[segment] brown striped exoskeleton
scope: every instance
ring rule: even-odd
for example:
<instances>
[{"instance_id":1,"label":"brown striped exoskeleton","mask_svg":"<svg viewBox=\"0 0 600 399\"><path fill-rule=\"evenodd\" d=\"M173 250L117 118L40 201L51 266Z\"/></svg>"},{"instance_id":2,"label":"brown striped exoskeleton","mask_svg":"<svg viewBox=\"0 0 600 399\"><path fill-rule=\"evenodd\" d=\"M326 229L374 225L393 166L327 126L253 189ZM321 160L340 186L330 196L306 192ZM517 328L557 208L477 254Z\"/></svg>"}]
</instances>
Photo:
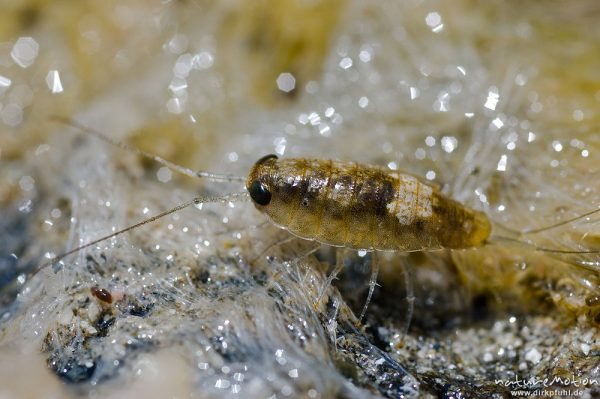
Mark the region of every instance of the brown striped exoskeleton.
<instances>
[{"instance_id":1,"label":"brown striped exoskeleton","mask_svg":"<svg viewBox=\"0 0 600 399\"><path fill-rule=\"evenodd\" d=\"M317 241L327 245L372 251L414 251L467 248L483 245L490 235L491 226L486 214L467 207L443 195L435 187L420 180L412 175L397 173L378 167L348 162L299 158L293 159L279 159L273 154L260 159L251 169L246 182L246 187L257 209L267 215L278 226L301 238Z\"/></svg>"}]
</instances>

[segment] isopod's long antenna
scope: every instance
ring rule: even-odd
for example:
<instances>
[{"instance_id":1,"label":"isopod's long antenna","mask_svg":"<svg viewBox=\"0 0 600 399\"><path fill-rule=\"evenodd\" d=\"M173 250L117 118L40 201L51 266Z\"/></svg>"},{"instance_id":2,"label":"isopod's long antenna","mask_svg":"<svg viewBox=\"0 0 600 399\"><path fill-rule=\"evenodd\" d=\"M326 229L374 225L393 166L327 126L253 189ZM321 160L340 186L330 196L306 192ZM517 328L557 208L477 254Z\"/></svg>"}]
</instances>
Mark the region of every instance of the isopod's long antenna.
<instances>
[{"instance_id":1,"label":"isopod's long antenna","mask_svg":"<svg viewBox=\"0 0 600 399\"><path fill-rule=\"evenodd\" d=\"M94 240L54 257L47 262L37 267L33 274L34 274L47 267L55 264L70 255L109 239L144 225L155 221L163 217L174 213L189 207L193 205L196 206L206 203L214 203L237 202L242 201L248 198L248 194L245 192L241 192L214 197L197 197L190 201L182 204L141 221L110 234Z\"/></svg>"},{"instance_id":2,"label":"isopod's long antenna","mask_svg":"<svg viewBox=\"0 0 600 399\"><path fill-rule=\"evenodd\" d=\"M569 224L600 212L600 208L592 210L576 217L571 218L551 225L539 228L532 229L528 229L521 231L521 235L526 235L535 234Z\"/></svg>"},{"instance_id":3,"label":"isopod's long antenna","mask_svg":"<svg viewBox=\"0 0 600 399\"><path fill-rule=\"evenodd\" d=\"M169 161L159 156L129 145L125 143L114 140L106 136L98 131L83 125L78 122L68 118L56 115L51 115L49 119L56 122L70 127L75 128L84 133L95 137L112 145L139 155L157 162L181 174L191 177L206 178L213 181L238 182L245 182L246 178L229 174L219 174L203 171L194 171Z\"/></svg>"},{"instance_id":4,"label":"isopod's long antenna","mask_svg":"<svg viewBox=\"0 0 600 399\"><path fill-rule=\"evenodd\" d=\"M494 244L498 241L505 241L519 244L527 246L532 248L537 251L556 254L573 255L598 254L600 254L600 250L564 250L556 248L541 247L535 244L524 241L517 238L496 235L491 238L488 242L488 244Z\"/></svg>"},{"instance_id":5,"label":"isopod's long antenna","mask_svg":"<svg viewBox=\"0 0 600 399\"><path fill-rule=\"evenodd\" d=\"M585 218L600 212L600 208L598 208L584 213L578 216L540 228L536 228L521 230L516 230L508 227L498 222L494 222L495 225L515 236L511 237L494 234L486 243L494 245L499 241L516 243L530 247L537 251L553 254L564 255L575 255L596 254L600 254L600 250L574 250L554 248L544 247L526 241L521 238L525 236L536 234L566 225Z\"/></svg>"},{"instance_id":6,"label":"isopod's long antenna","mask_svg":"<svg viewBox=\"0 0 600 399\"><path fill-rule=\"evenodd\" d=\"M516 230L506 226L498 222L493 222L502 229L509 232L519 236L530 235L539 233L563 226L585 218L600 212L600 208L598 208L587 212L578 216L553 224L539 228L535 228L522 230Z\"/></svg>"}]
</instances>

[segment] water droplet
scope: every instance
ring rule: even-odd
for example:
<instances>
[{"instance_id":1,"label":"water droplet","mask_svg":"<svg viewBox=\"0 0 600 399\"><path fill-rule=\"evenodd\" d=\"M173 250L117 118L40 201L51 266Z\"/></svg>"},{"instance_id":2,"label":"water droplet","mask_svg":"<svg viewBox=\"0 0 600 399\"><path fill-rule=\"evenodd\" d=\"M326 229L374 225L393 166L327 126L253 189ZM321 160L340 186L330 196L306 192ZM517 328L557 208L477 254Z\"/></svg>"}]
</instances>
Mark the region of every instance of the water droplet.
<instances>
[{"instance_id":1,"label":"water droplet","mask_svg":"<svg viewBox=\"0 0 600 399\"><path fill-rule=\"evenodd\" d=\"M561 152L563 148L562 144L557 140L555 140L552 142L552 146L553 148L556 152Z\"/></svg>"},{"instance_id":2,"label":"water droplet","mask_svg":"<svg viewBox=\"0 0 600 399\"><path fill-rule=\"evenodd\" d=\"M215 387L221 389L226 389L230 387L230 381L225 379L218 379L215 384Z\"/></svg>"},{"instance_id":3,"label":"water droplet","mask_svg":"<svg viewBox=\"0 0 600 399\"><path fill-rule=\"evenodd\" d=\"M2 109L1 114L1 118L4 123L8 126L12 126L13 127L18 125L22 122L23 116L23 112L22 107L16 104L12 103L7 105Z\"/></svg>"},{"instance_id":4,"label":"water droplet","mask_svg":"<svg viewBox=\"0 0 600 399\"><path fill-rule=\"evenodd\" d=\"M178 77L174 77L171 81L169 85L169 89L175 96L180 97L184 95L185 94L188 87L187 81L185 79Z\"/></svg>"},{"instance_id":5,"label":"water droplet","mask_svg":"<svg viewBox=\"0 0 600 399\"><path fill-rule=\"evenodd\" d=\"M331 135L331 129L329 125L327 124L321 124L319 127L319 134L323 136L328 137Z\"/></svg>"},{"instance_id":6,"label":"water droplet","mask_svg":"<svg viewBox=\"0 0 600 399\"><path fill-rule=\"evenodd\" d=\"M458 142L456 138L452 136L443 136L441 140L441 145L443 150L448 153L451 153L456 149Z\"/></svg>"},{"instance_id":7,"label":"water droplet","mask_svg":"<svg viewBox=\"0 0 600 399\"><path fill-rule=\"evenodd\" d=\"M209 368L209 364L205 362L199 362L197 365L198 368L202 370L207 370Z\"/></svg>"},{"instance_id":8,"label":"water droplet","mask_svg":"<svg viewBox=\"0 0 600 399\"><path fill-rule=\"evenodd\" d=\"M171 180L172 176L172 172L169 168L165 167L161 167L157 172L157 178L160 182L165 183Z\"/></svg>"},{"instance_id":9,"label":"water droplet","mask_svg":"<svg viewBox=\"0 0 600 399\"><path fill-rule=\"evenodd\" d=\"M494 128L499 129L503 127L504 126L504 122L498 117L493 120L492 120L491 124Z\"/></svg>"},{"instance_id":10,"label":"water droplet","mask_svg":"<svg viewBox=\"0 0 600 399\"><path fill-rule=\"evenodd\" d=\"M186 35L182 34L175 34L170 40L167 45L168 50L172 53L175 54L180 54L187 49L188 44L188 40Z\"/></svg>"},{"instance_id":11,"label":"water droplet","mask_svg":"<svg viewBox=\"0 0 600 399\"><path fill-rule=\"evenodd\" d=\"M426 155L426 151L422 148L418 147L415 152L415 156L418 160L422 160L425 159Z\"/></svg>"},{"instance_id":12,"label":"water droplet","mask_svg":"<svg viewBox=\"0 0 600 399\"><path fill-rule=\"evenodd\" d=\"M287 93L292 91L295 87L296 81L295 77L290 73L285 72L280 74L276 81L279 89L280 90Z\"/></svg>"},{"instance_id":13,"label":"water droplet","mask_svg":"<svg viewBox=\"0 0 600 399\"><path fill-rule=\"evenodd\" d=\"M518 74L515 78L515 83L519 86L524 86L527 82L527 78L526 76L522 74Z\"/></svg>"},{"instance_id":14,"label":"water droplet","mask_svg":"<svg viewBox=\"0 0 600 399\"><path fill-rule=\"evenodd\" d=\"M191 54L187 53L179 56L173 68L174 75L181 78L186 78L191 70L192 69L193 57Z\"/></svg>"},{"instance_id":15,"label":"water droplet","mask_svg":"<svg viewBox=\"0 0 600 399\"><path fill-rule=\"evenodd\" d=\"M274 139L273 143L275 147L275 152L279 155L283 155L285 151L286 147L287 141L284 137L278 137Z\"/></svg>"},{"instance_id":16,"label":"water droplet","mask_svg":"<svg viewBox=\"0 0 600 399\"><path fill-rule=\"evenodd\" d=\"M229 162L237 162L239 158L238 154L235 152L231 152L227 155Z\"/></svg>"},{"instance_id":17,"label":"water droplet","mask_svg":"<svg viewBox=\"0 0 600 399\"><path fill-rule=\"evenodd\" d=\"M167 101L167 110L171 113L175 114L179 114L183 112L183 102L178 98L172 98Z\"/></svg>"},{"instance_id":18,"label":"water droplet","mask_svg":"<svg viewBox=\"0 0 600 399\"><path fill-rule=\"evenodd\" d=\"M431 28L433 32L437 33L443 30L443 26L442 19L440 14L436 12L431 12L426 16L425 20L426 24Z\"/></svg>"},{"instance_id":19,"label":"water droplet","mask_svg":"<svg viewBox=\"0 0 600 399\"><path fill-rule=\"evenodd\" d=\"M367 63L371 61L372 57L371 52L367 50L363 49L364 50L361 50L359 54L359 58L362 62Z\"/></svg>"},{"instance_id":20,"label":"water droplet","mask_svg":"<svg viewBox=\"0 0 600 399\"><path fill-rule=\"evenodd\" d=\"M214 63L214 58L213 56L210 52L204 51L194 55L193 60L193 68L196 69L209 69Z\"/></svg>"},{"instance_id":21,"label":"water droplet","mask_svg":"<svg viewBox=\"0 0 600 399\"><path fill-rule=\"evenodd\" d=\"M497 105L499 101L500 96L496 87L491 87L489 91L488 90L488 94L484 107L493 111L495 110Z\"/></svg>"},{"instance_id":22,"label":"water droplet","mask_svg":"<svg viewBox=\"0 0 600 399\"><path fill-rule=\"evenodd\" d=\"M353 63L352 59L348 57L345 57L340 61L339 66L343 69L349 69L353 64Z\"/></svg>"},{"instance_id":23,"label":"water droplet","mask_svg":"<svg viewBox=\"0 0 600 399\"><path fill-rule=\"evenodd\" d=\"M13 47L11 52L11 56L15 63L16 63L23 68L27 68L32 65L37 57L39 50L39 44L31 37L20 37L17 41Z\"/></svg>"},{"instance_id":24,"label":"water droplet","mask_svg":"<svg viewBox=\"0 0 600 399\"><path fill-rule=\"evenodd\" d=\"M281 388L281 392L283 396L290 396L293 392L292 388L288 385L286 385Z\"/></svg>"},{"instance_id":25,"label":"water droplet","mask_svg":"<svg viewBox=\"0 0 600 399\"><path fill-rule=\"evenodd\" d=\"M506 154L503 154L500 159L497 165L497 171L504 171L506 170L507 158Z\"/></svg>"},{"instance_id":26,"label":"water droplet","mask_svg":"<svg viewBox=\"0 0 600 399\"><path fill-rule=\"evenodd\" d=\"M409 92L410 90L410 99L413 100L419 97L420 93L420 91L418 88L414 87L410 87Z\"/></svg>"},{"instance_id":27,"label":"water droplet","mask_svg":"<svg viewBox=\"0 0 600 399\"><path fill-rule=\"evenodd\" d=\"M47 75L46 78L46 82L50 91L54 94L62 93L63 92L63 88L58 70L50 70Z\"/></svg>"},{"instance_id":28,"label":"water droplet","mask_svg":"<svg viewBox=\"0 0 600 399\"><path fill-rule=\"evenodd\" d=\"M358 102L359 107L364 109L365 108L367 107L369 103L369 99L366 97L364 96L360 98Z\"/></svg>"},{"instance_id":29,"label":"water droplet","mask_svg":"<svg viewBox=\"0 0 600 399\"><path fill-rule=\"evenodd\" d=\"M12 83L11 79L8 78L4 76L0 75L0 95L4 94L9 87L10 87Z\"/></svg>"},{"instance_id":30,"label":"water droplet","mask_svg":"<svg viewBox=\"0 0 600 399\"><path fill-rule=\"evenodd\" d=\"M319 114L315 112L313 112L308 115L308 121L309 121L311 125L315 126L319 124L321 120Z\"/></svg>"}]
</instances>

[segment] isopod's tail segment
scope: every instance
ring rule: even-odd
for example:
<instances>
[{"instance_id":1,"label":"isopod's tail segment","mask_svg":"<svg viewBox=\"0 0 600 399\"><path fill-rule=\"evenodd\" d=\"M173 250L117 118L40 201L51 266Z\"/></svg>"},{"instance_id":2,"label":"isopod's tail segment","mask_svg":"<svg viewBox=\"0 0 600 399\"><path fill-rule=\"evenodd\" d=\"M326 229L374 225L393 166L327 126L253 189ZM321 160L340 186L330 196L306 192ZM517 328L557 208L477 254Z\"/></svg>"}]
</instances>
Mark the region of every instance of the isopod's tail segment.
<instances>
[{"instance_id":1,"label":"isopod's tail segment","mask_svg":"<svg viewBox=\"0 0 600 399\"><path fill-rule=\"evenodd\" d=\"M198 206L207 203L218 203L239 202L248 200L248 195L245 191L238 193L233 193L222 196L210 197L197 197L192 200L155 215L105 236L94 240L52 258L39 266L31 273L32 275L47 267L54 265L70 255L74 254L86 248L90 247L139 227L153 222L166 216L192 206Z\"/></svg>"},{"instance_id":2,"label":"isopod's tail segment","mask_svg":"<svg viewBox=\"0 0 600 399\"><path fill-rule=\"evenodd\" d=\"M179 173L190 177L205 178L213 181L230 182L245 182L247 178L228 174L219 174L203 171L194 171L188 168L178 165L159 156L129 145L125 143L114 140L96 130L85 126L76 121L60 116L54 115L49 117L50 120L76 129L83 133L93 136L112 145L154 161L163 165Z\"/></svg>"}]
</instances>

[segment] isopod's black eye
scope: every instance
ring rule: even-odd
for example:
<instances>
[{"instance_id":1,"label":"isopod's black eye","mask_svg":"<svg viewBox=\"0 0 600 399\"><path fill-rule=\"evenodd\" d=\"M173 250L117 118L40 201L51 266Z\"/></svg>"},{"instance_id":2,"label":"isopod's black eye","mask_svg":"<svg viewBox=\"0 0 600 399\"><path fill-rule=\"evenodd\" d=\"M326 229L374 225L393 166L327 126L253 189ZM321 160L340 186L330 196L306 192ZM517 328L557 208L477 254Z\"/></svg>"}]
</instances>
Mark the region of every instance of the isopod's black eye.
<instances>
[{"instance_id":1,"label":"isopod's black eye","mask_svg":"<svg viewBox=\"0 0 600 399\"><path fill-rule=\"evenodd\" d=\"M267 187L257 180L254 180L249 189L249 193L253 201L260 205L266 206L270 203L271 199L271 192L267 188Z\"/></svg>"}]
</instances>

